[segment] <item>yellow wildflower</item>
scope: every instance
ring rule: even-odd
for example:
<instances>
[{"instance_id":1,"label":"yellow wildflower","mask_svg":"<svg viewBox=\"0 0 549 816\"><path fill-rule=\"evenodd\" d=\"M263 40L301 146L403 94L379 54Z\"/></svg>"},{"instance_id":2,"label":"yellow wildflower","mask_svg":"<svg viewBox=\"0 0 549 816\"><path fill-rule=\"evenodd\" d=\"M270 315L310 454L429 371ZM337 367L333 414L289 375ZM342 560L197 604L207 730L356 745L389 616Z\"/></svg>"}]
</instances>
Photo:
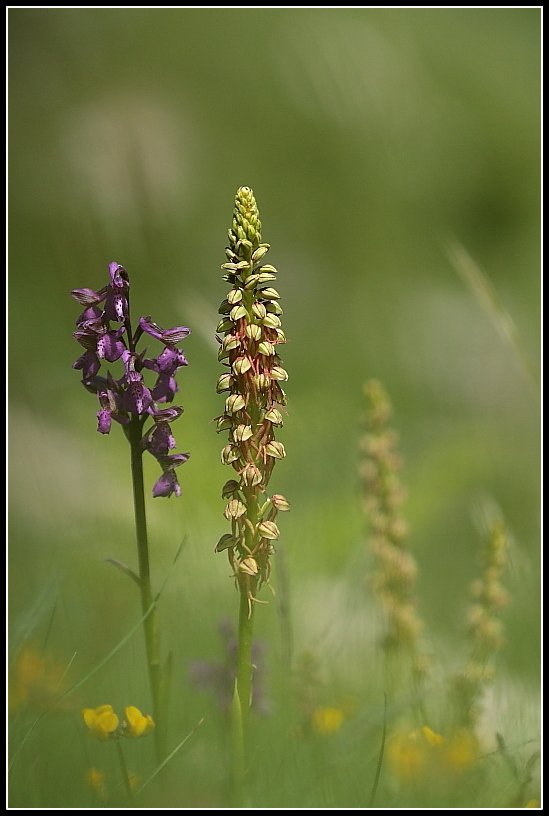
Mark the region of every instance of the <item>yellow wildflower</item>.
<instances>
[{"instance_id":1,"label":"yellow wildflower","mask_svg":"<svg viewBox=\"0 0 549 816\"><path fill-rule=\"evenodd\" d=\"M388 742L387 753L388 759L396 774L402 782L424 779L428 758L428 744L421 737L420 732L416 731L409 732L399 732Z\"/></svg>"},{"instance_id":2,"label":"yellow wildflower","mask_svg":"<svg viewBox=\"0 0 549 816\"><path fill-rule=\"evenodd\" d=\"M338 731L344 719L344 712L339 708L319 706L313 711L312 720L313 729L319 734L330 734Z\"/></svg>"},{"instance_id":3,"label":"yellow wildflower","mask_svg":"<svg viewBox=\"0 0 549 816\"><path fill-rule=\"evenodd\" d=\"M450 770L455 771L460 771L473 762L478 756L478 742L474 734L468 730L464 729L453 736L445 745L442 755L442 760L445 767Z\"/></svg>"},{"instance_id":4,"label":"yellow wildflower","mask_svg":"<svg viewBox=\"0 0 549 816\"><path fill-rule=\"evenodd\" d=\"M523 807L528 808L539 808L540 806L539 801L535 799L532 799Z\"/></svg>"},{"instance_id":5,"label":"yellow wildflower","mask_svg":"<svg viewBox=\"0 0 549 816\"><path fill-rule=\"evenodd\" d=\"M139 709L134 706L127 706L125 709L125 726L123 732L124 736L136 738L147 735L156 727L151 715L143 715Z\"/></svg>"},{"instance_id":6,"label":"yellow wildflower","mask_svg":"<svg viewBox=\"0 0 549 816\"><path fill-rule=\"evenodd\" d=\"M421 729L423 735L427 741L431 745L438 745L442 744L444 740L442 736L433 732L429 727L425 726Z\"/></svg>"},{"instance_id":7,"label":"yellow wildflower","mask_svg":"<svg viewBox=\"0 0 549 816\"><path fill-rule=\"evenodd\" d=\"M95 709L83 709L82 713L85 723L94 737L100 740L105 741L111 738L119 725L119 720L111 705L102 705Z\"/></svg>"},{"instance_id":8,"label":"yellow wildflower","mask_svg":"<svg viewBox=\"0 0 549 816\"><path fill-rule=\"evenodd\" d=\"M456 776L464 771L478 756L478 744L475 735L465 729L448 738L444 738L425 725L419 730L397 732L388 742L387 756L396 776L404 783L415 783L430 784L435 780L456 781Z\"/></svg>"},{"instance_id":9,"label":"yellow wildflower","mask_svg":"<svg viewBox=\"0 0 549 816\"><path fill-rule=\"evenodd\" d=\"M55 661L51 654L33 645L28 645L19 652L10 671L8 702L9 714L13 715L26 706L31 706L39 711L47 710L54 704L63 691L63 681L65 670L59 663Z\"/></svg>"},{"instance_id":10,"label":"yellow wildflower","mask_svg":"<svg viewBox=\"0 0 549 816\"><path fill-rule=\"evenodd\" d=\"M85 778L86 783L100 799L107 799L107 794L105 780L105 773L91 766L86 773Z\"/></svg>"}]
</instances>

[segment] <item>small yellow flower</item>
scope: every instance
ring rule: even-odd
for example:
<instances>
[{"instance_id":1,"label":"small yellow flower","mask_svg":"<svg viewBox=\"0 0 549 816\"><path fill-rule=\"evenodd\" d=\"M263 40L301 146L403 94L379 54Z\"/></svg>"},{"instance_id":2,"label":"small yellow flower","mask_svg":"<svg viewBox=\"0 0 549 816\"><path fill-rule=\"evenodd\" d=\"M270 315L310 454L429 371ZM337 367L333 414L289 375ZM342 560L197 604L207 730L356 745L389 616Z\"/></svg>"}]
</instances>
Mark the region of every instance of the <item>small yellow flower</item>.
<instances>
[{"instance_id":1,"label":"small yellow flower","mask_svg":"<svg viewBox=\"0 0 549 816\"><path fill-rule=\"evenodd\" d=\"M456 734L446 743L442 756L443 763L447 769L454 771L460 771L477 759L479 753L478 746L478 742L474 734L467 730L462 730Z\"/></svg>"},{"instance_id":2,"label":"small yellow flower","mask_svg":"<svg viewBox=\"0 0 549 816\"><path fill-rule=\"evenodd\" d=\"M107 799L107 794L105 781L106 777L104 772L92 767L86 772L85 779L86 783L100 799Z\"/></svg>"},{"instance_id":3,"label":"small yellow flower","mask_svg":"<svg viewBox=\"0 0 549 816\"><path fill-rule=\"evenodd\" d=\"M420 730L429 744L433 746L442 744L444 740L442 736L433 732L429 727L425 726Z\"/></svg>"},{"instance_id":4,"label":"small yellow flower","mask_svg":"<svg viewBox=\"0 0 549 816\"><path fill-rule=\"evenodd\" d=\"M111 705L102 705L95 709L83 709L82 713L85 723L94 737L100 740L105 741L111 738L119 725L119 720Z\"/></svg>"},{"instance_id":5,"label":"small yellow flower","mask_svg":"<svg viewBox=\"0 0 549 816\"><path fill-rule=\"evenodd\" d=\"M139 709L134 706L129 706L125 708L125 727L123 731L124 736L135 738L148 735L156 727L151 715L143 715Z\"/></svg>"},{"instance_id":6,"label":"small yellow flower","mask_svg":"<svg viewBox=\"0 0 549 816\"><path fill-rule=\"evenodd\" d=\"M428 747L424 740L420 739L419 731L400 731L389 741L387 751L388 760L398 778L403 782L418 781L424 779L428 761Z\"/></svg>"},{"instance_id":7,"label":"small yellow flower","mask_svg":"<svg viewBox=\"0 0 549 816\"><path fill-rule=\"evenodd\" d=\"M312 724L315 731L319 734L330 734L338 731L344 719L344 712L339 708L319 706L314 710L312 717Z\"/></svg>"},{"instance_id":8,"label":"small yellow flower","mask_svg":"<svg viewBox=\"0 0 549 816\"><path fill-rule=\"evenodd\" d=\"M39 711L48 710L56 701L63 691L65 670L49 651L45 651L34 644L29 644L19 652L10 670L9 681L8 710L10 715L17 714L23 707L30 706Z\"/></svg>"},{"instance_id":9,"label":"small yellow flower","mask_svg":"<svg viewBox=\"0 0 549 816\"><path fill-rule=\"evenodd\" d=\"M539 801L535 799L532 799L523 807L528 808L539 808L540 806Z\"/></svg>"}]
</instances>

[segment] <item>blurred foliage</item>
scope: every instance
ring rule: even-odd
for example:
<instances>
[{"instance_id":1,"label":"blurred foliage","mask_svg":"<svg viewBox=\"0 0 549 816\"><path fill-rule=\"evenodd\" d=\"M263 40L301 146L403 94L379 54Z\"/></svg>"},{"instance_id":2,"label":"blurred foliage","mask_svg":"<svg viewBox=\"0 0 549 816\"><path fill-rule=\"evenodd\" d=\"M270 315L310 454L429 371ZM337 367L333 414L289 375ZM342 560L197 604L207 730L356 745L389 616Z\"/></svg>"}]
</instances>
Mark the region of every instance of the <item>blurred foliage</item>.
<instances>
[{"instance_id":1,"label":"blurred foliage","mask_svg":"<svg viewBox=\"0 0 549 816\"><path fill-rule=\"evenodd\" d=\"M449 670L458 658L469 583L479 572L478 506L497 506L511 533L508 606L503 615L507 641L499 659L502 674L496 730L526 741L537 736L540 651L539 563L540 559L540 9L534 8L131 8L8 8L9 337L9 604L11 665L30 644L55 649L45 691L63 666L74 683L89 673L139 620L136 588L103 559L135 563L128 449L122 434L97 435L94 398L85 392L71 366L81 351L71 336L79 309L69 295L71 288L102 286L110 260L125 265L132 281L132 309L166 326L190 325L180 397L185 410L175 435L192 457L180 474L182 499L149 503L155 586L168 579L160 604L165 649L174 651L172 746L176 746L204 715L205 723L179 753L171 801L187 807L220 806L226 777L223 715L209 694L191 688L191 661L220 659L219 620L236 615L237 601L227 565L212 552L225 527L220 489L227 476L218 456L223 443L209 421L221 411L215 331L217 305L227 290L220 273L235 190L248 184L256 194L285 313L288 417L280 437L288 453L271 486L293 503L281 526L285 568L272 581L279 594L257 614L257 633L266 643L267 683L276 713L257 727L257 763L272 770L253 781L252 802L272 807L366 806L377 762L382 696L370 671L375 615L365 578L369 568L356 477L362 383L373 376L384 382L393 403L409 496L404 508L419 569L418 592L423 619ZM118 780L116 764L87 742L79 708L108 704L149 709L141 640L137 633L65 701L57 718L28 710L15 714L12 795L16 807L92 805L110 772ZM299 717L282 706L288 681L280 598L289 605L295 659L311 652L319 666L318 711L340 710L342 694L360 698L358 709L334 734L297 738L272 761L271 745L285 745ZM128 767L140 777L152 761L133 746ZM398 793L388 787L379 806L398 805ZM474 789L481 807L490 787L484 778ZM352 770L343 760L358 753L365 764ZM96 767L96 792L84 781Z\"/></svg>"}]
</instances>

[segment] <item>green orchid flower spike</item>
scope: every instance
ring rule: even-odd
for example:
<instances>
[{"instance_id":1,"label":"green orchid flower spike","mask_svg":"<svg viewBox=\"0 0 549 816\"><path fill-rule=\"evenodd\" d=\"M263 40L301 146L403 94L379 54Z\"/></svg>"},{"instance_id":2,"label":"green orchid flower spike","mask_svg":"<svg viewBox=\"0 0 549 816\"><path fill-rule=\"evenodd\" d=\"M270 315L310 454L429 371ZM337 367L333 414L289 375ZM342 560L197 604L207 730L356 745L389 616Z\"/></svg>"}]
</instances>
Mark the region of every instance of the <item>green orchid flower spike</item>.
<instances>
[{"instance_id":1,"label":"green orchid flower spike","mask_svg":"<svg viewBox=\"0 0 549 816\"><path fill-rule=\"evenodd\" d=\"M286 341L281 328L279 294L273 285L278 272L272 265L262 263L270 245L261 242L261 223L253 191L247 187L241 187L236 194L232 227L228 234L227 262L221 266L230 289L219 309L221 320L217 328L220 347L218 358L227 369L218 379L217 392L226 394L224 411L217 419L218 432L228 431L228 441L221 453L222 462L235 470L235 477L228 480L223 487L222 496L227 502L224 512L232 531L223 535L216 545L216 552L226 551L240 596L237 671L232 711L233 753L233 775L238 798L247 765L245 748L252 691L252 668L251 658L253 615L258 592L264 584L268 584L271 572L270 558L274 553L279 534L277 512L289 510L289 502L280 494L268 496L266 491L275 463L286 455L283 444L275 439L275 431L282 426L285 395L281 385L288 377L278 354L278 347Z\"/></svg>"},{"instance_id":2,"label":"green orchid flower spike","mask_svg":"<svg viewBox=\"0 0 549 816\"><path fill-rule=\"evenodd\" d=\"M261 586L268 583L271 571L270 560L279 531L276 521L278 512L290 509L287 500L281 495L266 496L266 490L275 462L285 456L284 445L275 439L275 430L283 425L282 409L285 404L285 395L280 383L289 378L281 363L277 348L286 340L281 329L279 295L273 286L277 273L275 267L262 263L270 245L261 242L261 222L252 189L243 186L237 191L232 228L229 232L228 262L222 266L226 273L223 278L232 286L219 310L222 318L217 328L220 347L218 358L228 369L218 378L217 389L219 393L228 392L223 413L217 420L218 431L228 431L229 439L221 454L222 461L236 471L238 478L227 480L221 495L228 500L224 513L231 526L231 533L221 537L215 551L227 551L239 590L247 598L248 616L252 615L252 605Z\"/></svg>"}]
</instances>

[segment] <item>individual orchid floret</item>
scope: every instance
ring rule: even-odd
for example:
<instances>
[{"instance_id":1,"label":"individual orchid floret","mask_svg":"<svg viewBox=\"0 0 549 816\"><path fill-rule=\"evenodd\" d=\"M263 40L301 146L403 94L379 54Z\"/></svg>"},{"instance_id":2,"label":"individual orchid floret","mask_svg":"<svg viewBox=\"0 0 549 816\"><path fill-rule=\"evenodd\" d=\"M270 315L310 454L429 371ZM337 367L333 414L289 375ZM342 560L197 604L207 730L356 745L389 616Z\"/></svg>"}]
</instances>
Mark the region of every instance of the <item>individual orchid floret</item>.
<instances>
[{"instance_id":1,"label":"individual orchid floret","mask_svg":"<svg viewBox=\"0 0 549 816\"><path fill-rule=\"evenodd\" d=\"M131 420L129 415L122 407L117 384L111 380L107 380L106 387L102 390L98 390L97 394L101 408L97 414L98 424L98 432L105 434L110 433L111 421L113 419L122 425L127 425Z\"/></svg>"},{"instance_id":2,"label":"individual orchid floret","mask_svg":"<svg viewBox=\"0 0 549 816\"><path fill-rule=\"evenodd\" d=\"M175 377L177 372L180 367L189 365L182 351L171 346L166 346L156 359L148 359L143 362L144 367L157 373L157 379L152 391L152 394L155 401L164 403L172 401L179 389Z\"/></svg>"},{"instance_id":3,"label":"individual orchid floret","mask_svg":"<svg viewBox=\"0 0 549 816\"><path fill-rule=\"evenodd\" d=\"M169 497L173 494L178 498L181 494L181 488L178 482L174 468L184 463L188 460L190 454L186 453L182 454L174 454L156 457L163 468L163 472L153 487L153 497Z\"/></svg>"},{"instance_id":4,"label":"individual orchid floret","mask_svg":"<svg viewBox=\"0 0 549 816\"><path fill-rule=\"evenodd\" d=\"M130 413L140 415L144 413L151 405L153 401L150 390L145 386L143 377L140 372L136 370L136 357L135 353L125 352L123 358L126 368L125 378L127 386L124 391L123 402L123 407Z\"/></svg>"},{"instance_id":5,"label":"individual orchid floret","mask_svg":"<svg viewBox=\"0 0 549 816\"><path fill-rule=\"evenodd\" d=\"M97 356L109 362L114 362L120 358L126 350L126 346L121 338L122 338L126 328L122 327L115 331L106 331L98 337L97 346Z\"/></svg>"},{"instance_id":6,"label":"individual orchid floret","mask_svg":"<svg viewBox=\"0 0 549 816\"><path fill-rule=\"evenodd\" d=\"M97 374L101 367L101 363L96 352L88 349L81 357L77 359L73 365L73 368L77 370L82 370L83 380L88 381L92 380Z\"/></svg>"},{"instance_id":7,"label":"individual orchid floret","mask_svg":"<svg viewBox=\"0 0 549 816\"><path fill-rule=\"evenodd\" d=\"M105 304L105 316L107 320L123 322L128 315L128 306L129 278L125 268L115 262L109 263L109 270L111 282L107 289L107 294Z\"/></svg>"},{"instance_id":8,"label":"individual orchid floret","mask_svg":"<svg viewBox=\"0 0 549 816\"><path fill-rule=\"evenodd\" d=\"M163 409L159 409L153 412L152 417L155 423L154 427L143 440L143 447L157 457L167 455L176 445L169 423L173 421L179 417L184 410L179 407L175 406Z\"/></svg>"}]
</instances>

